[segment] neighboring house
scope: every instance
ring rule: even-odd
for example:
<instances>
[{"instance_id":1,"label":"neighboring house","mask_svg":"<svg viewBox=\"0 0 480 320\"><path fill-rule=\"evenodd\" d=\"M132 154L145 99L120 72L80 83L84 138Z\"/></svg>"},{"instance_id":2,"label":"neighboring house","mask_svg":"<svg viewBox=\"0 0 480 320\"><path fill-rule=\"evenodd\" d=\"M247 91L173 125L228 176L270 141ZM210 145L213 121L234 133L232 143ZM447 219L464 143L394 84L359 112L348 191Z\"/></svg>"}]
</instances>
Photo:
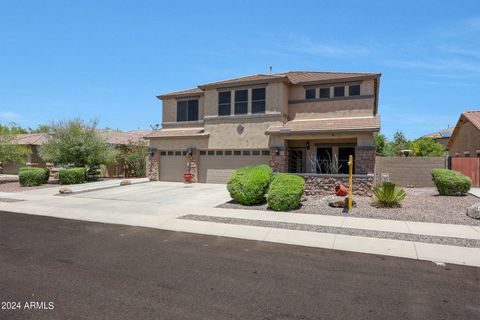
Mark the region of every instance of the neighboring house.
<instances>
[{"instance_id":1,"label":"neighboring house","mask_svg":"<svg viewBox=\"0 0 480 320\"><path fill-rule=\"evenodd\" d=\"M454 127L450 127L436 132L423 136L423 138L432 138L438 143L442 144L443 146L447 146L449 140L451 136L454 129Z\"/></svg>"},{"instance_id":2,"label":"neighboring house","mask_svg":"<svg viewBox=\"0 0 480 320\"><path fill-rule=\"evenodd\" d=\"M447 146L447 149L450 155L454 157L480 157L480 110L475 111L466 111L462 113L453 131Z\"/></svg>"},{"instance_id":3,"label":"neighboring house","mask_svg":"<svg viewBox=\"0 0 480 320\"><path fill-rule=\"evenodd\" d=\"M226 182L232 170L245 165L268 164L277 172L308 173L348 173L348 155L354 155L354 172L358 174L373 174L375 164L375 151L373 133L379 131L378 100L381 73L307 72L288 72L277 74L259 74L201 85L196 88L164 94L157 96L163 101L162 128L145 137L150 141L149 176L151 180L181 181L186 170L190 168L197 182Z\"/></svg>"},{"instance_id":4,"label":"neighboring house","mask_svg":"<svg viewBox=\"0 0 480 320\"><path fill-rule=\"evenodd\" d=\"M39 151L41 146L48 140L48 134L44 133L36 133L34 134L20 134L16 135L13 141L14 144L22 145L26 147L30 150L30 153L25 157L24 161L19 163L15 162L6 162L3 166L3 174L18 174L19 169L24 166L29 165L40 167L44 167L47 165L39 155Z\"/></svg>"},{"instance_id":5,"label":"neighboring house","mask_svg":"<svg viewBox=\"0 0 480 320\"><path fill-rule=\"evenodd\" d=\"M20 163L6 162L3 167L3 173L8 174L18 174L19 168L28 165L40 167L45 167L46 165L45 161L41 158L39 154L41 146L48 141L50 135L47 133L36 133L32 134L17 134L13 143L26 146L31 150L30 154L26 156L24 161ZM109 144L119 149L131 142L136 142L142 140L144 136L149 134L152 131L141 130L125 131L107 130L99 129L98 134ZM125 167L122 160L118 160L117 163L107 166L102 166L101 171L102 177L123 177L125 174Z\"/></svg>"}]
</instances>

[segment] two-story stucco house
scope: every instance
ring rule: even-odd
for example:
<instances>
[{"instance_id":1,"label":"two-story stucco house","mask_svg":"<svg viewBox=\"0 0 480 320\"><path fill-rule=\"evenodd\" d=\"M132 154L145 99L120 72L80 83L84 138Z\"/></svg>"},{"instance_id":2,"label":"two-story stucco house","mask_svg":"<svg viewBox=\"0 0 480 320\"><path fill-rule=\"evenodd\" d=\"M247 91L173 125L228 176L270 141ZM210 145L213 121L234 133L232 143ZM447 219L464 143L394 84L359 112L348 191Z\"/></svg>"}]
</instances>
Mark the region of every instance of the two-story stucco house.
<instances>
[{"instance_id":1,"label":"two-story stucco house","mask_svg":"<svg viewBox=\"0 0 480 320\"><path fill-rule=\"evenodd\" d=\"M358 174L369 174L374 172L375 153L373 133L379 130L378 104L380 73L306 72L289 72L276 74L259 74L200 85L196 88L164 94L158 96L163 102L163 117L162 128L146 137L150 142L149 175L152 180L182 181L184 172L189 169L194 175L195 182L226 182L232 170L245 165L270 164L274 170L281 172L330 174L348 172L348 156L354 155L354 172Z\"/></svg>"}]
</instances>

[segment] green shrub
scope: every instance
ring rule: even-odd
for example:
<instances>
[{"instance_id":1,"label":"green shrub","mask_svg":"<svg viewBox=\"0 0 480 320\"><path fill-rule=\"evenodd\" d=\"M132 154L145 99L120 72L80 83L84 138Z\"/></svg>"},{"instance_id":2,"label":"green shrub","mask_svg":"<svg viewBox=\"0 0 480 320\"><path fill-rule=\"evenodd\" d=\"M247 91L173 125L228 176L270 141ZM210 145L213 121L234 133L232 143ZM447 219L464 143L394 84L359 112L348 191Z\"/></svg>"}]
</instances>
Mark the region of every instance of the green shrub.
<instances>
[{"instance_id":1,"label":"green shrub","mask_svg":"<svg viewBox=\"0 0 480 320\"><path fill-rule=\"evenodd\" d=\"M382 207L400 207L402 202L405 198L406 194L403 188L390 182L383 182L383 183L373 188L373 193L374 197L373 202L375 206Z\"/></svg>"},{"instance_id":2,"label":"green shrub","mask_svg":"<svg viewBox=\"0 0 480 320\"><path fill-rule=\"evenodd\" d=\"M458 172L446 169L432 169L432 175L434 183L440 195L449 196L457 196L465 194L470 190L472 181L469 177L465 176Z\"/></svg>"},{"instance_id":3,"label":"green shrub","mask_svg":"<svg viewBox=\"0 0 480 320\"><path fill-rule=\"evenodd\" d=\"M249 167L243 167L236 170L232 173L227 185L227 189L234 200L243 205L251 205L261 203L265 198L265 194L268 188L272 175L272 169L266 165L258 165L260 166Z\"/></svg>"},{"instance_id":4,"label":"green shrub","mask_svg":"<svg viewBox=\"0 0 480 320\"><path fill-rule=\"evenodd\" d=\"M21 186L36 186L47 183L49 178L49 170L45 168L26 167L22 167L19 171L19 182Z\"/></svg>"},{"instance_id":5,"label":"green shrub","mask_svg":"<svg viewBox=\"0 0 480 320\"><path fill-rule=\"evenodd\" d=\"M63 169L59 170L58 174L59 178L59 183L64 185L69 184L75 184L84 183L86 179L86 169L84 168L70 168L68 169Z\"/></svg>"},{"instance_id":6,"label":"green shrub","mask_svg":"<svg viewBox=\"0 0 480 320\"><path fill-rule=\"evenodd\" d=\"M275 174L270 185L267 195L267 201L270 208L277 211L283 211L297 208L299 204L304 191L304 179L299 176L287 174L283 174Z\"/></svg>"}]
</instances>

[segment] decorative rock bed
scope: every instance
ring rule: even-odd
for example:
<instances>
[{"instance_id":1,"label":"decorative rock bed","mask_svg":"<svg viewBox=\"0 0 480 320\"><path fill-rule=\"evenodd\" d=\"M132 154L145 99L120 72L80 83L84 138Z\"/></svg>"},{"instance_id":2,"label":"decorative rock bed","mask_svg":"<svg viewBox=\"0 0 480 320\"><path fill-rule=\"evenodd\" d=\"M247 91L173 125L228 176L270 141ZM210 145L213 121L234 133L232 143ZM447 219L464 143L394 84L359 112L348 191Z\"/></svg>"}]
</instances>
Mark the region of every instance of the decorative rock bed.
<instances>
[{"instance_id":1,"label":"decorative rock bed","mask_svg":"<svg viewBox=\"0 0 480 320\"><path fill-rule=\"evenodd\" d=\"M327 175L325 174L302 174L305 180L305 189L304 194L307 196L316 196L331 195L335 186L342 184L348 187L349 181L348 175L342 174ZM353 189L352 191L354 195L372 197L372 189L374 185L374 175L353 175Z\"/></svg>"}]
</instances>

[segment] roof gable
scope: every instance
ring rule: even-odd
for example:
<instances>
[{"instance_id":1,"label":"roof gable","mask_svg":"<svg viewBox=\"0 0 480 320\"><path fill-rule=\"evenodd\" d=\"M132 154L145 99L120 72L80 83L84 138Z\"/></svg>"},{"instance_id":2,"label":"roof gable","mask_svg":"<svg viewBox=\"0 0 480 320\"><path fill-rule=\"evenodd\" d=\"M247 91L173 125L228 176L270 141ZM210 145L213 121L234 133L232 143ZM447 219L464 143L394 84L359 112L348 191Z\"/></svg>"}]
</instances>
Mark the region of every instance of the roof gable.
<instances>
[{"instance_id":1,"label":"roof gable","mask_svg":"<svg viewBox=\"0 0 480 320\"><path fill-rule=\"evenodd\" d=\"M447 145L447 150L450 148L458 133L461 127L467 121L471 123L479 130L480 130L480 110L476 110L472 111L466 111L462 113L452 133Z\"/></svg>"}]
</instances>

